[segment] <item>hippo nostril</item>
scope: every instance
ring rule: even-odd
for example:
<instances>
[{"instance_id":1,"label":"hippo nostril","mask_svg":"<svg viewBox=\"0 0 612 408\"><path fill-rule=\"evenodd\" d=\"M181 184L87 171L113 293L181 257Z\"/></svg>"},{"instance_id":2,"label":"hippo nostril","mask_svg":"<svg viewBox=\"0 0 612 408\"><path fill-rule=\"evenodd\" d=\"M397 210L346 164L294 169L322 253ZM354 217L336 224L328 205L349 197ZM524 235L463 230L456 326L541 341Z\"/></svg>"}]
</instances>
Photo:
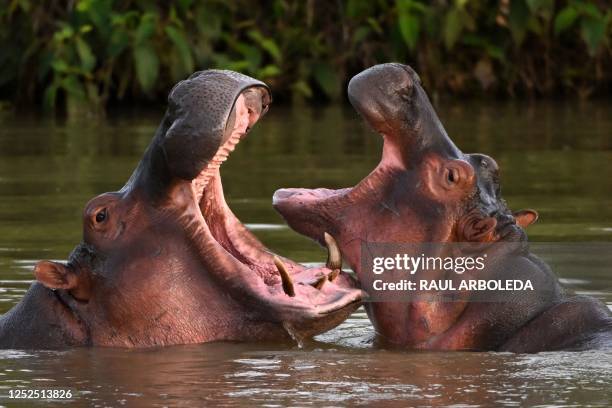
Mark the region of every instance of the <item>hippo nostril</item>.
<instances>
[{"instance_id":1,"label":"hippo nostril","mask_svg":"<svg viewBox=\"0 0 612 408\"><path fill-rule=\"evenodd\" d=\"M297 193L296 191L292 191L288 189L279 189L274 193L273 198L273 204L275 204L281 201L288 199Z\"/></svg>"}]
</instances>

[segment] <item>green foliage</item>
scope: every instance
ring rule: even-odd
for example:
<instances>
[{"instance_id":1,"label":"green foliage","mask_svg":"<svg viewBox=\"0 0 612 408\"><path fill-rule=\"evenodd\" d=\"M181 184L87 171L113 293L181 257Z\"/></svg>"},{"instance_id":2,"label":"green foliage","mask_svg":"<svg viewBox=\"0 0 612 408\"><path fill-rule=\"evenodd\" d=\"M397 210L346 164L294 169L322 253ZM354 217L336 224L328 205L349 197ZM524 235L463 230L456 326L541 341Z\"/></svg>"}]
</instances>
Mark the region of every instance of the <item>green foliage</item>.
<instances>
[{"instance_id":1,"label":"green foliage","mask_svg":"<svg viewBox=\"0 0 612 408\"><path fill-rule=\"evenodd\" d=\"M579 24L581 37L587 46L591 56L596 55L602 45L610 45L605 43L609 42L610 34L610 25L612 21L612 10L608 10L607 14L604 14L597 6L592 3L574 0L569 2L556 16L554 24L554 31L557 36L566 31L576 24Z\"/></svg>"},{"instance_id":2,"label":"green foliage","mask_svg":"<svg viewBox=\"0 0 612 408\"><path fill-rule=\"evenodd\" d=\"M110 102L120 100L135 101L162 98L174 83L198 69L217 68L237 70L271 83L277 97L340 99L347 80L356 72L372 64L395 60L415 66L429 90L461 94L546 95L562 92L587 95L593 92L609 93L612 80L612 11L605 1L571 0L448 0L431 2L423 0L309 0L272 0L263 2L210 0L76 0L71 2L19 0L7 0L0 4L0 97L11 98L22 104L40 103L48 109L67 108L69 112L102 112Z\"/></svg>"}]
</instances>

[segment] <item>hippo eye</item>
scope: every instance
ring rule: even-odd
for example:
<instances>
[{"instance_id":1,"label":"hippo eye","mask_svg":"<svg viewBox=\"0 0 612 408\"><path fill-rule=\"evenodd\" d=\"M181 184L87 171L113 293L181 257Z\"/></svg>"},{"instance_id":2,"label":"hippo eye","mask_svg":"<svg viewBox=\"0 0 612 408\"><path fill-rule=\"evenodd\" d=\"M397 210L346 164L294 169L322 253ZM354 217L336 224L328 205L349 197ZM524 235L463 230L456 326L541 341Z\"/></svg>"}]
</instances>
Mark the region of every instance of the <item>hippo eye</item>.
<instances>
[{"instance_id":1,"label":"hippo eye","mask_svg":"<svg viewBox=\"0 0 612 408\"><path fill-rule=\"evenodd\" d=\"M107 211L105 207L104 209L103 209L96 213L95 220L97 223L101 223L105 221L107 217Z\"/></svg>"}]
</instances>

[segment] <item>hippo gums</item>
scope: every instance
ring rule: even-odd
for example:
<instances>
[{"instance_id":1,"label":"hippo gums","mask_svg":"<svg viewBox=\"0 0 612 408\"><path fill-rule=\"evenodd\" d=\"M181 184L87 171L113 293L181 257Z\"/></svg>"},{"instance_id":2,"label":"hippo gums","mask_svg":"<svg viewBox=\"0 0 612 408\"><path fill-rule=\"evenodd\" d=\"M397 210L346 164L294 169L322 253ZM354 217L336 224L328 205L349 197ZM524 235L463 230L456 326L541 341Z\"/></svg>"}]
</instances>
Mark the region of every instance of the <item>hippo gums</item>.
<instances>
[{"instance_id":1,"label":"hippo gums","mask_svg":"<svg viewBox=\"0 0 612 408\"><path fill-rule=\"evenodd\" d=\"M235 216L225 202L219 168L254 124L267 111L272 96L264 83L234 72L211 70L196 73L176 85L169 94L167 111L145 155L122 190L97 196L85 206L83 218L83 241L72 252L66 264L48 261L38 262L34 271L36 279L22 300L0 319L0 346L6 348L55 348L79 345L137 347L229 340L286 340L311 336L331 329L347 318L360 304L363 292L348 275L341 272L334 241L329 236L330 254L326 267L308 269L290 260L276 256L257 240Z\"/></svg>"},{"instance_id":2,"label":"hippo gums","mask_svg":"<svg viewBox=\"0 0 612 408\"><path fill-rule=\"evenodd\" d=\"M385 342L405 348L439 350L495 350L519 352L534 352L547 350L599 348L612 346L612 317L607 307L594 298L573 295L563 290L546 264L530 253L524 228L536 221L538 214L534 210L510 211L500 196L498 164L491 158L481 154L464 154L450 140L432 107L416 73L410 67L400 64L383 64L367 69L349 82L348 95L353 106L375 131L383 136L382 160L372 172L354 187L337 190L292 188L277 190L272 203L293 229L320 242L325 231L336 239L343 257L355 271L365 290L371 289L372 271L364 269L362 247L372 243L438 243L445 244L460 243L483 248L497 245L512 253L493 270L497 275L485 275L480 278L508 277L512 279L528 279L547 290L528 292L518 299L508 298L504 301L474 301L471 293L452 302L419 299L394 301L387 298L366 303L366 309L379 337Z\"/></svg>"}]
</instances>

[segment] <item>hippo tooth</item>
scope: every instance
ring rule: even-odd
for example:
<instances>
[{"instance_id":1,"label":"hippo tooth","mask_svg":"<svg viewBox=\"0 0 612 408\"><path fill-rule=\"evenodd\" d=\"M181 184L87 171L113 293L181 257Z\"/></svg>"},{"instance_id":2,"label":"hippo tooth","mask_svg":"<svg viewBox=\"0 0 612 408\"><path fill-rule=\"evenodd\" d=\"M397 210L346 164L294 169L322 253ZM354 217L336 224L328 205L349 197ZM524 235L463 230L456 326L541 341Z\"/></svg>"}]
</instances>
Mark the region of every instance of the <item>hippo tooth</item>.
<instances>
[{"instance_id":1,"label":"hippo tooth","mask_svg":"<svg viewBox=\"0 0 612 408\"><path fill-rule=\"evenodd\" d=\"M326 244L328 251L328 256L326 264L327 267L333 270L342 268L342 260L341 253L339 249L338 245L334 238L326 232L324 234L324 240Z\"/></svg>"},{"instance_id":2,"label":"hippo tooth","mask_svg":"<svg viewBox=\"0 0 612 408\"><path fill-rule=\"evenodd\" d=\"M314 284L311 285L315 288L319 290L321 290L325 283L328 279L328 277L324 275L325 276L321 276Z\"/></svg>"},{"instance_id":3,"label":"hippo tooth","mask_svg":"<svg viewBox=\"0 0 612 408\"><path fill-rule=\"evenodd\" d=\"M338 277L340 273L340 269L335 269L327 276L329 281L332 282Z\"/></svg>"},{"instance_id":4,"label":"hippo tooth","mask_svg":"<svg viewBox=\"0 0 612 408\"><path fill-rule=\"evenodd\" d=\"M284 264L278 257L274 256L274 263L281 277L283 290L288 296L293 297L295 296L295 292L293 283L289 274Z\"/></svg>"},{"instance_id":5,"label":"hippo tooth","mask_svg":"<svg viewBox=\"0 0 612 408\"><path fill-rule=\"evenodd\" d=\"M216 153L210 160L207 165L193 182L194 187L197 192L196 197L199 201L201 198L203 189L207 186L210 179L214 176L216 171L228 158L231 152L233 152L236 146L241 141L241 135L235 134L228 139L222 146L220 146Z\"/></svg>"}]
</instances>

